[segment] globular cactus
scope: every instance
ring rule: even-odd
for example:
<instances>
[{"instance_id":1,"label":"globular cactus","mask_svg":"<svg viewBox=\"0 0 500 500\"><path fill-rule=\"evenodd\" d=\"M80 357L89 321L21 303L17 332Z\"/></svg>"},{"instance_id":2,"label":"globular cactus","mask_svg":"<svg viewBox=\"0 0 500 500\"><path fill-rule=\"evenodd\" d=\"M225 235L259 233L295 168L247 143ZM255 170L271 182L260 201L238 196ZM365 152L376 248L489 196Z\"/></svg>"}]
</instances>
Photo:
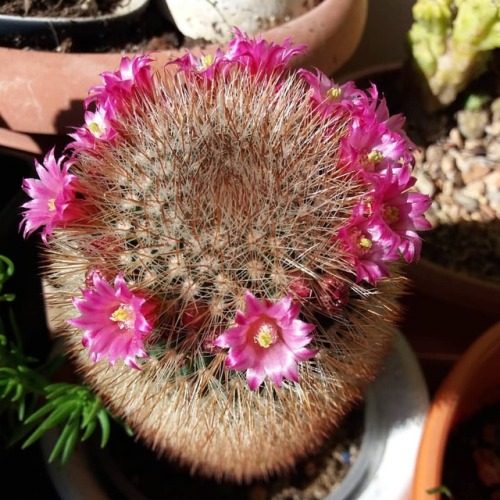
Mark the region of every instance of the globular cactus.
<instances>
[{"instance_id":1,"label":"globular cactus","mask_svg":"<svg viewBox=\"0 0 500 500\"><path fill-rule=\"evenodd\" d=\"M32 199L24 204L22 227L26 236L40 228L45 245L45 277L53 292L47 298L50 308L57 308L65 322L59 332L82 374L113 412L122 417L157 454L175 457L194 472L242 481L285 470L323 441L359 399L380 368L400 312L398 300L405 286L400 261L417 259L421 248L418 231L430 227L424 215L430 199L414 191L412 144L404 134L402 116L390 116L375 87L365 93L350 82L340 86L322 73L288 69L289 60L305 49L285 41L280 45L249 38L237 30L226 51L199 58L190 53L175 61L178 70L172 75L163 68L152 71L152 54L123 59L119 71L102 74L103 85L91 89L86 105L85 124L70 134L72 140L58 160L51 150L37 169L40 179L26 179L23 186Z\"/></svg>"},{"instance_id":2,"label":"globular cactus","mask_svg":"<svg viewBox=\"0 0 500 500\"><path fill-rule=\"evenodd\" d=\"M500 2L496 0L417 0L412 9L414 21L408 36L413 59L423 75L437 106L447 106L455 100L458 93L465 89L470 82L485 70L493 50L500 47Z\"/></svg>"}]
</instances>

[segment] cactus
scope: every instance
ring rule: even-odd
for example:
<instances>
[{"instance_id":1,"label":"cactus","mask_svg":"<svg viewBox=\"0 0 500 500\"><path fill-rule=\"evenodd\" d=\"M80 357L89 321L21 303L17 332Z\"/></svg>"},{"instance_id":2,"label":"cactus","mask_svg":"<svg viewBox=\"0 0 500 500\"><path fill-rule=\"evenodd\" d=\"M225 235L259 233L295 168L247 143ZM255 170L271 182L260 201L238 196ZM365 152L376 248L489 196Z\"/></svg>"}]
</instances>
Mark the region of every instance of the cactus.
<instances>
[{"instance_id":1,"label":"cactus","mask_svg":"<svg viewBox=\"0 0 500 500\"><path fill-rule=\"evenodd\" d=\"M237 30L226 51L200 57L189 53L174 62L178 69L172 75L162 68L153 69L153 56L124 57L118 71L102 73L103 84L92 88L85 104L85 123L70 134L71 140L59 158L52 149L36 167L40 178L24 180L23 187L32 200L24 203L21 226L26 237L39 230L46 245L44 275L52 291L46 300L64 319L58 332L82 375L116 416L122 418L146 445L204 475L243 481L291 469L297 460L316 448L362 396L366 384L376 376L391 341L391 334L401 312L398 300L405 287L400 262L418 259L421 243L418 231L430 228L424 214L430 199L414 191L412 144L403 131L403 117L390 116L375 87L365 93L350 82L340 86L321 72L289 69L288 61L305 49L286 40L281 45L250 38Z\"/></svg>"},{"instance_id":2,"label":"cactus","mask_svg":"<svg viewBox=\"0 0 500 500\"><path fill-rule=\"evenodd\" d=\"M475 78L485 71L493 50L500 47L500 3L496 0L417 0L412 9L414 21L408 35L409 43L413 59L419 69L439 107L450 105L462 90Z\"/></svg>"}]
</instances>

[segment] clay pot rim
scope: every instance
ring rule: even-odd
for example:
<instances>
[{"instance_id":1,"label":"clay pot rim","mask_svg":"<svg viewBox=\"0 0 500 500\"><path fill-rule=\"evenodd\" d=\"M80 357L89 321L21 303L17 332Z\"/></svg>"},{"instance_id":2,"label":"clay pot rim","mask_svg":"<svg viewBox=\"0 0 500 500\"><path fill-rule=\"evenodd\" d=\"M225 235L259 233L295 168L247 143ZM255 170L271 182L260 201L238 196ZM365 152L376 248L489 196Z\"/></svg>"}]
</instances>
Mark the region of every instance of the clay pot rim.
<instances>
[{"instance_id":1,"label":"clay pot rim","mask_svg":"<svg viewBox=\"0 0 500 500\"><path fill-rule=\"evenodd\" d=\"M116 6L115 12L92 17L51 17L53 16L41 17L0 14L0 33L7 32L14 30L20 30L24 31L28 30L37 29L44 26L49 23L56 27L60 26L83 25L93 26L99 24L116 20L122 20L137 16L146 8L150 0L122 0L120 4ZM1 28L5 23L5 30Z\"/></svg>"},{"instance_id":2,"label":"clay pot rim","mask_svg":"<svg viewBox=\"0 0 500 500\"><path fill-rule=\"evenodd\" d=\"M444 379L431 402L419 448L413 486L413 500L439 500L439 494L428 494L426 490L441 485L443 464L447 441L451 431L466 416L460 408L461 396L470 386L472 380L480 367L487 361L494 362L497 358L500 363L500 322L496 322L476 339L461 356Z\"/></svg>"},{"instance_id":3,"label":"clay pot rim","mask_svg":"<svg viewBox=\"0 0 500 500\"><path fill-rule=\"evenodd\" d=\"M500 312L500 285L493 282L484 280L467 273L450 269L425 258L421 258L418 262L407 266L407 274L415 287L427 295L457 305L492 315Z\"/></svg>"},{"instance_id":4,"label":"clay pot rim","mask_svg":"<svg viewBox=\"0 0 500 500\"><path fill-rule=\"evenodd\" d=\"M3 130L25 134L55 135L66 134L69 126L78 126L83 118L83 111L77 103L86 97L90 88L100 83L99 75L105 71L111 71L118 66L122 57L134 55L129 53L61 53L0 47L0 63L4 69L0 77L0 115L2 124L0 130L0 145L11 146ZM293 20L257 35L270 42L280 42L289 37L294 44L305 44L308 48L306 52L293 60L294 66L317 68L331 75L353 55L361 39L367 20L368 0L323 0L318 6ZM155 51L155 67L159 68L176 58L185 54L185 49ZM196 55L213 53L227 44L210 44L189 49Z\"/></svg>"}]
</instances>

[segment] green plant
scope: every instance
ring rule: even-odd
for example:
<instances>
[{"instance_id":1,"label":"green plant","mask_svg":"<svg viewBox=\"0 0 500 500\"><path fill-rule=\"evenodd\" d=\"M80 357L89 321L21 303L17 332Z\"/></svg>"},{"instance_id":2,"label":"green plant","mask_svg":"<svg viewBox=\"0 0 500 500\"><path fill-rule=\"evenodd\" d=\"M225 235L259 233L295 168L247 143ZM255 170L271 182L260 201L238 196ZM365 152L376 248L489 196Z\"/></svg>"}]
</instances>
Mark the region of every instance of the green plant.
<instances>
[{"instance_id":1,"label":"green plant","mask_svg":"<svg viewBox=\"0 0 500 500\"><path fill-rule=\"evenodd\" d=\"M450 490L445 485L441 485L434 488L427 490L426 491L427 494L432 495L439 493L439 494L444 495L449 498L453 498Z\"/></svg>"},{"instance_id":2,"label":"green plant","mask_svg":"<svg viewBox=\"0 0 500 500\"><path fill-rule=\"evenodd\" d=\"M485 71L494 50L500 47L500 3L496 0L418 0L413 7L413 15L414 21L408 35L409 42L414 62L421 72L422 82L427 85L432 97L427 103L428 107L445 106L454 101L458 93L465 89L470 82Z\"/></svg>"},{"instance_id":3,"label":"green plant","mask_svg":"<svg viewBox=\"0 0 500 500\"><path fill-rule=\"evenodd\" d=\"M67 463L76 444L89 438L99 424L101 431L101 446L105 446L109 436L110 424L109 415L100 398L87 387L82 385L65 383L51 383L51 379L65 361L64 356L56 356L44 363L40 363L36 358L26 355L23 348L23 336L18 327L15 316L10 306L0 314L0 412L5 421L10 434L7 444L12 445L24 439L22 445L23 449L35 443L48 430L57 426L61 430L48 461L60 459L61 464ZM14 274L14 265L11 259L0 255L0 302L8 304L15 300L15 294L2 292L6 283Z\"/></svg>"}]
</instances>

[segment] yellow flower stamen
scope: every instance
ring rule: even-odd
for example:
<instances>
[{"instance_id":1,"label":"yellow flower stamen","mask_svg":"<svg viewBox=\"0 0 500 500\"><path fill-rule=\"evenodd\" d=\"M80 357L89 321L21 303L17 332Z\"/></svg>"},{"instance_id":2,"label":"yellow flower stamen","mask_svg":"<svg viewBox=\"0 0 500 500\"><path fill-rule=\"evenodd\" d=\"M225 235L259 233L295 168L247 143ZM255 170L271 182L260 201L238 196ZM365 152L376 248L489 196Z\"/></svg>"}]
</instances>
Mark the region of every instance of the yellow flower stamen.
<instances>
[{"instance_id":1,"label":"yellow flower stamen","mask_svg":"<svg viewBox=\"0 0 500 500\"><path fill-rule=\"evenodd\" d=\"M372 241L369 239L365 237L361 237L359 240L359 245L363 248L368 249L372 247Z\"/></svg>"},{"instance_id":2,"label":"yellow flower stamen","mask_svg":"<svg viewBox=\"0 0 500 500\"><path fill-rule=\"evenodd\" d=\"M342 92L342 91L339 87L335 86L331 88L326 92L326 96L331 99L337 99L341 96Z\"/></svg>"},{"instance_id":3,"label":"yellow flower stamen","mask_svg":"<svg viewBox=\"0 0 500 500\"><path fill-rule=\"evenodd\" d=\"M255 337L255 341L262 347L266 349L270 347L274 343L276 339L276 333L275 328L267 324L263 324L265 325L260 326L257 333Z\"/></svg>"},{"instance_id":4,"label":"yellow flower stamen","mask_svg":"<svg viewBox=\"0 0 500 500\"><path fill-rule=\"evenodd\" d=\"M214 58L213 55L209 54L202 56L201 59L202 68L207 68L214 62Z\"/></svg>"},{"instance_id":5,"label":"yellow flower stamen","mask_svg":"<svg viewBox=\"0 0 500 500\"><path fill-rule=\"evenodd\" d=\"M393 206L385 206L383 212L383 217L385 221L389 224L396 223L399 219L399 210L397 207Z\"/></svg>"},{"instance_id":6,"label":"yellow flower stamen","mask_svg":"<svg viewBox=\"0 0 500 500\"><path fill-rule=\"evenodd\" d=\"M55 200L54 198L50 198L47 203L49 211L55 211L56 209Z\"/></svg>"},{"instance_id":7,"label":"yellow flower stamen","mask_svg":"<svg viewBox=\"0 0 500 500\"><path fill-rule=\"evenodd\" d=\"M88 127L90 131L94 136L99 137L105 132L101 129L101 128L97 122L90 122L88 125Z\"/></svg>"},{"instance_id":8,"label":"yellow flower stamen","mask_svg":"<svg viewBox=\"0 0 500 500\"><path fill-rule=\"evenodd\" d=\"M122 329L126 327L129 328L133 325L134 318L134 314L130 306L122 304L111 314L110 319L115 322L119 322L119 328Z\"/></svg>"},{"instance_id":9,"label":"yellow flower stamen","mask_svg":"<svg viewBox=\"0 0 500 500\"><path fill-rule=\"evenodd\" d=\"M372 163L376 164L381 162L383 159L383 155L380 151L374 150L372 150L367 156L367 160L371 163Z\"/></svg>"}]
</instances>

